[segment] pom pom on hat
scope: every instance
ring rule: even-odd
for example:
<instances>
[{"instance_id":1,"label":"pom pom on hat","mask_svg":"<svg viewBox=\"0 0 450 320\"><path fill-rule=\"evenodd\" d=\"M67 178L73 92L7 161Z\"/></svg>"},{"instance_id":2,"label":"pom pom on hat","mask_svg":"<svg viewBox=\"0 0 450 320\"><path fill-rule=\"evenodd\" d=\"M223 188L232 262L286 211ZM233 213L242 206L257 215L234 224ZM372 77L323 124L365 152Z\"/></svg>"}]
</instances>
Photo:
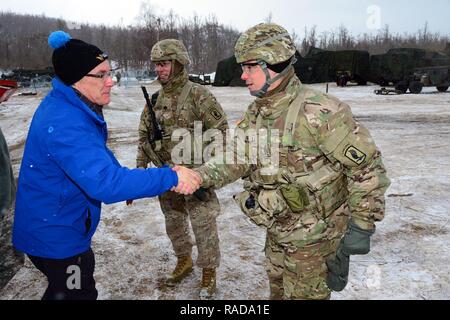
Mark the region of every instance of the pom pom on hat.
<instances>
[{"instance_id":1,"label":"pom pom on hat","mask_svg":"<svg viewBox=\"0 0 450 320\"><path fill-rule=\"evenodd\" d=\"M67 33L63 31L59 30L59 31L52 32L48 38L48 43L53 49L57 49L65 45L71 38L71 36Z\"/></svg>"}]
</instances>

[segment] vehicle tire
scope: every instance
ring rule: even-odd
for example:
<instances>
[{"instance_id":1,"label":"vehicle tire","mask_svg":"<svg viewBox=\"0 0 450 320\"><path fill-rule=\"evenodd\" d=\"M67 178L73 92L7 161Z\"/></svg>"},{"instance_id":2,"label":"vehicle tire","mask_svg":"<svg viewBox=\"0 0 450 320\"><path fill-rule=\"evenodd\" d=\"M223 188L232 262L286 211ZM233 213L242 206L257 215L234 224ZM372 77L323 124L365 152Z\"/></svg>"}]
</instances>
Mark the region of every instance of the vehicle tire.
<instances>
[{"instance_id":1,"label":"vehicle tire","mask_svg":"<svg viewBox=\"0 0 450 320\"><path fill-rule=\"evenodd\" d=\"M347 78L346 76L342 76L338 78L337 81L337 85L341 87L345 87L347 84Z\"/></svg>"},{"instance_id":2,"label":"vehicle tire","mask_svg":"<svg viewBox=\"0 0 450 320\"><path fill-rule=\"evenodd\" d=\"M414 94L418 94L422 91L423 85L421 82L417 81L412 81L411 83L410 81L409 88L410 92Z\"/></svg>"},{"instance_id":3,"label":"vehicle tire","mask_svg":"<svg viewBox=\"0 0 450 320\"><path fill-rule=\"evenodd\" d=\"M437 90L440 92L445 92L447 91L449 87L447 86L437 86Z\"/></svg>"},{"instance_id":4,"label":"vehicle tire","mask_svg":"<svg viewBox=\"0 0 450 320\"><path fill-rule=\"evenodd\" d=\"M395 84L395 90L400 91L398 92L406 93L408 89L408 82L404 80L402 80Z\"/></svg>"}]
</instances>

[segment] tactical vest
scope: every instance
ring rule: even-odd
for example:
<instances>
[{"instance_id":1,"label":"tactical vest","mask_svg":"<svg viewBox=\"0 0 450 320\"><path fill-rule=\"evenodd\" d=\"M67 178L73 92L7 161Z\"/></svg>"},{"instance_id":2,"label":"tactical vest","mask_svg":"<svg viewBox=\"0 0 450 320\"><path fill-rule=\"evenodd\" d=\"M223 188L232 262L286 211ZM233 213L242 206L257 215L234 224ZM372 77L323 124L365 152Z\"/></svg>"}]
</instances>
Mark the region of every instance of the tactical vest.
<instances>
[{"instance_id":1,"label":"tactical vest","mask_svg":"<svg viewBox=\"0 0 450 320\"><path fill-rule=\"evenodd\" d=\"M280 114L280 119L285 120L284 129L280 136L279 157L279 168L262 167L260 163L253 166L250 176L244 180L244 187L245 191L235 198L243 211L255 223L269 228L276 222L289 228L301 218L311 215L320 220L326 221L328 217L346 201L348 195L346 178L344 174L342 165L338 162L334 164L327 159L315 142L305 144L300 141L295 141L295 134L298 129L305 110L305 97L308 89L303 89L289 106ZM263 121L260 113L256 120L255 130L261 128Z\"/></svg>"},{"instance_id":2,"label":"tactical vest","mask_svg":"<svg viewBox=\"0 0 450 320\"><path fill-rule=\"evenodd\" d=\"M159 154L162 160L167 163L171 163L171 152L174 146L178 144L178 141L171 141L172 135L175 129L182 128L186 128L191 134L194 129L194 121L199 121L201 120L199 115L195 109L187 103L187 99L190 92L194 85L191 81L187 81L175 102L171 96L172 95L166 95L161 89L160 91L155 108L155 113L158 123L161 125L164 132L162 141L156 143L155 151Z\"/></svg>"}]
</instances>

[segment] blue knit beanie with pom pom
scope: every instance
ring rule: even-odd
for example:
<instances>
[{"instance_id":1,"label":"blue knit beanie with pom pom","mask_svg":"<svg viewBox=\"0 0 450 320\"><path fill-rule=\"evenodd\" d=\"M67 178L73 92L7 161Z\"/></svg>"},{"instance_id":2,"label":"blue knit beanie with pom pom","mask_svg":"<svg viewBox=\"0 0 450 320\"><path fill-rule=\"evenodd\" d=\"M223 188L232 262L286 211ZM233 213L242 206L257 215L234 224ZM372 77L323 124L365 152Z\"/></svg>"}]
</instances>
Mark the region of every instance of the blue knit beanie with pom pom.
<instances>
[{"instance_id":1,"label":"blue knit beanie with pom pom","mask_svg":"<svg viewBox=\"0 0 450 320\"><path fill-rule=\"evenodd\" d=\"M108 58L107 54L106 54L97 47L80 40L71 38L69 34L63 31L56 31L51 33L48 39L49 46L54 49L52 57L52 61L55 73L66 85L71 85L77 82L81 79L93 69Z\"/></svg>"}]
</instances>

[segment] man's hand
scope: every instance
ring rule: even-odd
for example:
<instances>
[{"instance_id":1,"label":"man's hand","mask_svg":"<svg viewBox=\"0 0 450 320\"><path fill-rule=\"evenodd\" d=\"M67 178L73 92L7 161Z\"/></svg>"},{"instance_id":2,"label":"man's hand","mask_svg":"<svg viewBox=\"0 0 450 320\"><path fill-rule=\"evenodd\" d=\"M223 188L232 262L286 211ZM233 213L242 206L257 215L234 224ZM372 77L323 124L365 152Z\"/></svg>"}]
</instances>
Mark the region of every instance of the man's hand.
<instances>
[{"instance_id":1,"label":"man's hand","mask_svg":"<svg viewBox=\"0 0 450 320\"><path fill-rule=\"evenodd\" d=\"M350 255L363 254L367 254L370 250L370 237L375 231L375 229L367 230L363 229L358 226L350 219L347 231L341 241L335 257L326 262L329 271L326 282L329 288L334 291L340 291L344 289L347 284L348 280Z\"/></svg>"},{"instance_id":2,"label":"man's hand","mask_svg":"<svg viewBox=\"0 0 450 320\"><path fill-rule=\"evenodd\" d=\"M186 195L190 195L194 193L200 186L202 182L200 175L196 172L192 170L185 167L180 166L176 166L172 168L178 175L178 185L170 190L178 193Z\"/></svg>"}]
</instances>

